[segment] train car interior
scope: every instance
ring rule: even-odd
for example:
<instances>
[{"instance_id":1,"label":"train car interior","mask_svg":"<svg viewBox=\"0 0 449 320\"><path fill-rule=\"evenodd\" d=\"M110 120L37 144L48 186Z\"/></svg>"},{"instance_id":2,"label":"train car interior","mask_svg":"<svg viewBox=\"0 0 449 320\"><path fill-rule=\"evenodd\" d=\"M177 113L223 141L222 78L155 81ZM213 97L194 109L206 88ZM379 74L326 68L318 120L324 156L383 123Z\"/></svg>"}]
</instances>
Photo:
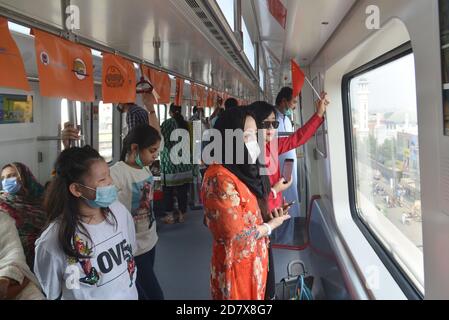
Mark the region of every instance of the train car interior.
<instances>
[{"instance_id":1,"label":"train car interior","mask_svg":"<svg viewBox=\"0 0 449 320\"><path fill-rule=\"evenodd\" d=\"M304 84L290 118L295 130L301 128L315 114L320 92L326 92L330 102L323 123L308 142L295 150L295 183L291 188L297 190L298 200L293 207L295 212L282 236L271 238L276 299L291 300L291 284L302 276L314 300L400 300L449 299L449 253L446 249L449 238L449 0L94 0L0 0L0 24L8 26L0 31L9 32L20 53L28 88L8 84L20 69L2 62L5 49L0 39L0 166L18 162L25 164L43 187L55 176L55 161L64 149L62 133L67 122L80 131L80 139L71 141L72 146L92 146L111 167L120 162L124 140L128 133L127 115L116 108L124 102L103 98L105 82L120 83L119 71L105 67L107 58L120 58L131 66L132 82L137 88L135 104L143 107L148 85L159 93L152 103L160 126L173 117L169 104L176 101L185 120L192 123L199 108L206 122L227 98L234 97L242 106L263 100L273 105L281 88L293 86L292 63L305 73ZM183 223L164 223L164 191L160 165L162 154L151 168L154 179L154 210L156 218L158 238L153 270L167 300L210 300L211 256L213 249L213 237L205 222L201 192L206 166L199 163L192 183L188 184L188 210ZM58 49L52 36L65 42L68 54L76 55L81 45L92 58L92 74L86 74L86 63L79 59L81 71L74 65L74 76L93 79L92 99L75 99L81 93L73 85L60 90L56 79L47 78L41 70L52 63L52 52ZM279 136L289 137L293 133L280 131Z\"/></svg>"}]
</instances>

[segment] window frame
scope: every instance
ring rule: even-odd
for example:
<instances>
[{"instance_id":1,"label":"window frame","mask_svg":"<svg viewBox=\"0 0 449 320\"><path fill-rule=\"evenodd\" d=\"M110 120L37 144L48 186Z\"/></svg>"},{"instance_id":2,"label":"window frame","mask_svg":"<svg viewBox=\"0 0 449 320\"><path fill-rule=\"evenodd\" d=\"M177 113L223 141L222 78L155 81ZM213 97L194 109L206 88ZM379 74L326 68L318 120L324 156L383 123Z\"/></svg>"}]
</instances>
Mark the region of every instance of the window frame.
<instances>
[{"instance_id":1,"label":"window frame","mask_svg":"<svg viewBox=\"0 0 449 320\"><path fill-rule=\"evenodd\" d=\"M384 54L362 66L344 75L342 81L343 114L346 152L349 195L349 204L352 218L362 233L401 289L407 298L411 300L420 300L424 299L424 295L408 277L395 259L385 248L382 242L379 238L362 219L357 208L356 199L356 188L353 140L352 128L351 97L350 86L351 80L366 73L386 65L406 56L414 53L411 42L409 41L400 46Z\"/></svg>"},{"instance_id":2,"label":"window frame","mask_svg":"<svg viewBox=\"0 0 449 320\"><path fill-rule=\"evenodd\" d=\"M114 110L116 109L116 105L113 103L104 103L101 99L98 103L98 152L100 152L100 104L111 104L111 108L112 108L111 112L112 120L112 146L111 150L112 150L111 160L106 162L108 165L112 165L114 163L115 159L115 152L114 154L115 148L115 143L114 126L115 114Z\"/></svg>"}]
</instances>

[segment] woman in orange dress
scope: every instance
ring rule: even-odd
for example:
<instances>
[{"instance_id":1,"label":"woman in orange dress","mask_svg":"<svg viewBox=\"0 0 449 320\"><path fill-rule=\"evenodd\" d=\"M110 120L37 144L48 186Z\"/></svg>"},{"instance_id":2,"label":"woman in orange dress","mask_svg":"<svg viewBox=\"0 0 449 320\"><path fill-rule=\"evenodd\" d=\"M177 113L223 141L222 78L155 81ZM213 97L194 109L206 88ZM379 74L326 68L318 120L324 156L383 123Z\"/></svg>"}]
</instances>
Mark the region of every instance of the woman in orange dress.
<instances>
[{"instance_id":1,"label":"woman in orange dress","mask_svg":"<svg viewBox=\"0 0 449 320\"><path fill-rule=\"evenodd\" d=\"M218 121L216 127L221 133L225 140L225 129L242 130L241 140L235 138L222 144L223 148L223 155L233 150L233 161L221 165L215 164L209 167L205 175L201 193L205 210L205 219L214 239L211 266L211 288L212 298L216 300L260 300L264 299L268 266L268 245L270 232L278 227L286 220L290 218L282 209L275 209L272 213L268 212L267 198L271 188L268 177L260 175L259 165L257 159L260 153L260 149L257 142L257 126L253 117L246 111L238 109L231 112L226 111ZM238 144L245 144L244 151L244 164L238 164L236 153Z\"/></svg>"}]
</instances>

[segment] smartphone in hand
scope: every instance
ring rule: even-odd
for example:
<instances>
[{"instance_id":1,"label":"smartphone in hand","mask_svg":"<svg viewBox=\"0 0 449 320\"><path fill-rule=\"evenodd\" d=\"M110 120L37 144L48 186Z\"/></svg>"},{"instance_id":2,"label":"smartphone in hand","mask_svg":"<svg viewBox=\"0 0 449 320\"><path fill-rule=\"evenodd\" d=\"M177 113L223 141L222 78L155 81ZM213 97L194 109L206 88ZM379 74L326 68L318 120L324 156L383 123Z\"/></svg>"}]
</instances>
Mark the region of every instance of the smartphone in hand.
<instances>
[{"instance_id":1,"label":"smartphone in hand","mask_svg":"<svg viewBox=\"0 0 449 320\"><path fill-rule=\"evenodd\" d=\"M293 169L294 159L286 159L284 162L282 173L282 177L283 177L286 183L290 182L291 178L292 180L292 175Z\"/></svg>"}]
</instances>

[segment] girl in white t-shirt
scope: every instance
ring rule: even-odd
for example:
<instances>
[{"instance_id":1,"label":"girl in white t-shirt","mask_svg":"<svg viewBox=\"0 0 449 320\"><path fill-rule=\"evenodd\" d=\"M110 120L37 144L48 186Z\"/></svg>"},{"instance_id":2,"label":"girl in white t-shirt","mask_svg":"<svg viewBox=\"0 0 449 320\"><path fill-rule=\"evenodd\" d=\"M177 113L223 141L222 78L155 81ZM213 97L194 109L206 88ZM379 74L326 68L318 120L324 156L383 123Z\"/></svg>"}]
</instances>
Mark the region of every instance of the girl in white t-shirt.
<instances>
[{"instance_id":1,"label":"girl in white t-shirt","mask_svg":"<svg viewBox=\"0 0 449 320\"><path fill-rule=\"evenodd\" d=\"M158 157L161 141L161 137L158 131L149 125L140 125L132 130L124 140L122 150L121 161L111 167L111 175L115 184L119 189L118 199L123 203L131 213L135 223L137 243L137 250L135 259L138 270L136 283L140 300L164 300L163 293L154 272L154 264L157 239L156 224L153 208L153 195L154 187L153 176L148 168Z\"/></svg>"},{"instance_id":2,"label":"girl in white t-shirt","mask_svg":"<svg viewBox=\"0 0 449 320\"><path fill-rule=\"evenodd\" d=\"M45 207L51 222L36 242L35 273L48 299L79 300L109 299L114 300L137 300L138 296L136 285L136 265L134 259L136 244L134 222L129 212L117 199L117 189L113 184L108 165L95 149L88 146L81 148L73 148L63 151L55 164L56 174L50 186L45 199Z\"/></svg>"}]
</instances>

